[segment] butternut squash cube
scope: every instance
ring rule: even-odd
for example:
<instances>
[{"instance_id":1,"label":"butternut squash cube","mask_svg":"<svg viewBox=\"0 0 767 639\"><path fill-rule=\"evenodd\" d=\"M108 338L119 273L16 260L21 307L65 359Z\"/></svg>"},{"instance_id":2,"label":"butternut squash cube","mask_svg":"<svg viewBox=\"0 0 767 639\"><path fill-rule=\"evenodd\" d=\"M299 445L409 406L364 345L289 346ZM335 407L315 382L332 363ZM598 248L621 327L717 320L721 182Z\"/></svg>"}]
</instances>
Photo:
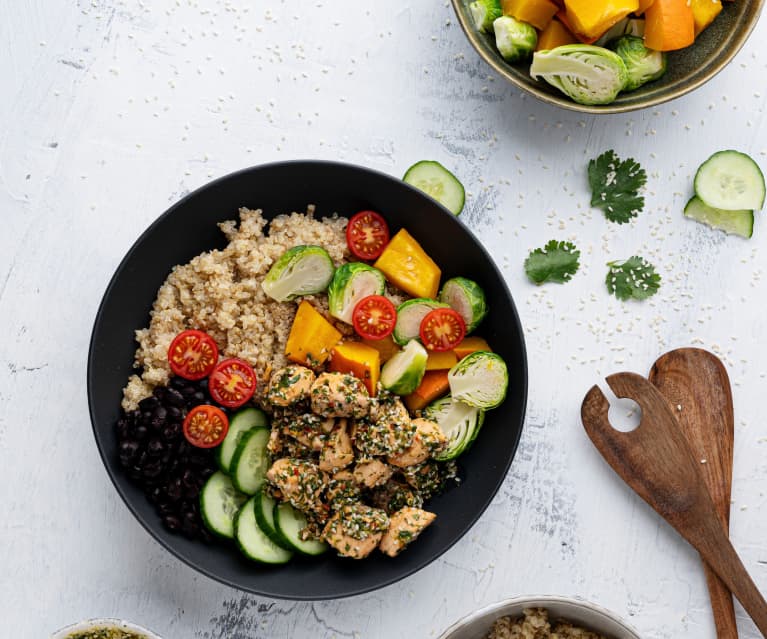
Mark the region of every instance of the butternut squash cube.
<instances>
[{"instance_id":1,"label":"butternut squash cube","mask_svg":"<svg viewBox=\"0 0 767 639\"><path fill-rule=\"evenodd\" d=\"M587 38L598 38L619 21L630 14L637 11L639 6L638 0L565 0L568 21L576 33Z\"/></svg>"},{"instance_id":2,"label":"butternut squash cube","mask_svg":"<svg viewBox=\"0 0 767 639\"><path fill-rule=\"evenodd\" d=\"M342 334L308 302L304 300L300 304L297 311L287 340L285 354L290 361L314 368L320 365L326 361L335 345L340 341Z\"/></svg>"},{"instance_id":3,"label":"butternut squash cube","mask_svg":"<svg viewBox=\"0 0 767 639\"><path fill-rule=\"evenodd\" d=\"M644 39L646 47L659 51L669 51L684 48L694 43L695 35L695 23L692 9L687 0L654 0L653 4L646 10L645 15L646 22Z\"/></svg>"},{"instance_id":4,"label":"butternut squash cube","mask_svg":"<svg viewBox=\"0 0 767 639\"><path fill-rule=\"evenodd\" d=\"M691 8L693 13L695 34L695 38L708 26L709 26L721 11L722 7L721 0L691 0Z\"/></svg>"},{"instance_id":5,"label":"butternut squash cube","mask_svg":"<svg viewBox=\"0 0 767 639\"><path fill-rule=\"evenodd\" d=\"M435 298L438 292L441 270L437 265L426 253L415 239L405 229L401 229L391 240L375 263L375 267L382 271L393 284L405 292L416 298Z\"/></svg>"},{"instance_id":6,"label":"butternut squash cube","mask_svg":"<svg viewBox=\"0 0 767 639\"><path fill-rule=\"evenodd\" d=\"M390 335L382 339L377 340L362 339L361 342L366 345L377 350L380 356L380 360L382 364L392 358L395 354L401 350L399 346L394 341Z\"/></svg>"},{"instance_id":7,"label":"butternut squash cube","mask_svg":"<svg viewBox=\"0 0 767 639\"><path fill-rule=\"evenodd\" d=\"M464 339L459 345L455 347L454 352L459 360L462 359L472 353L479 351L492 352L492 350L487 342L484 338L476 336L471 336Z\"/></svg>"},{"instance_id":8,"label":"butternut squash cube","mask_svg":"<svg viewBox=\"0 0 767 639\"><path fill-rule=\"evenodd\" d=\"M371 396L375 396L380 372L380 354L376 349L359 342L344 342L335 346L332 352L328 370L335 372L352 374L363 382Z\"/></svg>"},{"instance_id":9,"label":"butternut squash cube","mask_svg":"<svg viewBox=\"0 0 767 639\"><path fill-rule=\"evenodd\" d=\"M428 351L428 355L426 365L426 370L447 370L453 367L457 363L458 359L454 351L444 351L440 352L434 351Z\"/></svg>"},{"instance_id":10,"label":"butternut squash cube","mask_svg":"<svg viewBox=\"0 0 767 639\"><path fill-rule=\"evenodd\" d=\"M548 50L563 45L577 43L578 39L573 34L563 23L556 19L552 19L547 26L539 35L536 50Z\"/></svg>"},{"instance_id":11,"label":"butternut squash cube","mask_svg":"<svg viewBox=\"0 0 767 639\"><path fill-rule=\"evenodd\" d=\"M504 15L511 16L520 21L529 23L537 29L542 30L546 28L558 10L557 4L550 0L502 0L502 9Z\"/></svg>"}]
</instances>

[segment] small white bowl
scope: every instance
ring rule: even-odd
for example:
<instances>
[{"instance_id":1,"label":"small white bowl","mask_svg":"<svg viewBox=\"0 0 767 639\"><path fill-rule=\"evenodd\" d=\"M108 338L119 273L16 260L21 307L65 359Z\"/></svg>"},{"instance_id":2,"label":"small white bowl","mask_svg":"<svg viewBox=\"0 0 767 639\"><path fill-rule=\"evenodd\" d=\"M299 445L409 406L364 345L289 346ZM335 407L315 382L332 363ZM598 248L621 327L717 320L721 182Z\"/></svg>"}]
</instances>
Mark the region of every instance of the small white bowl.
<instances>
[{"instance_id":1,"label":"small white bowl","mask_svg":"<svg viewBox=\"0 0 767 639\"><path fill-rule=\"evenodd\" d=\"M111 629L122 630L135 633L144 639L161 639L160 636L147 629L132 623L122 620L110 618L97 618L84 621L70 625L55 632L49 639L67 639L72 633L92 631L99 629Z\"/></svg>"},{"instance_id":2,"label":"small white bowl","mask_svg":"<svg viewBox=\"0 0 767 639\"><path fill-rule=\"evenodd\" d=\"M439 639L484 639L496 619L506 616L520 617L527 608L547 608L551 620L561 619L614 639L641 639L637 632L615 615L603 608L584 600L553 596L526 596L504 600L478 610L461 619L440 635Z\"/></svg>"}]
</instances>

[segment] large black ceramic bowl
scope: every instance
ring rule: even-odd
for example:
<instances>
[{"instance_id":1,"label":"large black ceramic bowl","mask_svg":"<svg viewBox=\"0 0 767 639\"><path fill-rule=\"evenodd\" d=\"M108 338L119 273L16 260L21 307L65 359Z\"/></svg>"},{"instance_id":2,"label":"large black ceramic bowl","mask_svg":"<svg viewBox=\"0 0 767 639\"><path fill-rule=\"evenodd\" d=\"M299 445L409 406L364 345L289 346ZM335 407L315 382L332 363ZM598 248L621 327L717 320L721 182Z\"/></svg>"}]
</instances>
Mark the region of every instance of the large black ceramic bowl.
<instances>
[{"instance_id":1,"label":"large black ceramic bowl","mask_svg":"<svg viewBox=\"0 0 767 639\"><path fill-rule=\"evenodd\" d=\"M297 161L254 167L223 177L193 192L160 216L137 241L120 264L107 289L96 318L90 346L87 389L95 438L109 475L130 510L155 539L185 563L216 580L252 593L278 598L308 600L339 598L371 591L408 576L443 554L469 530L491 501L506 476L521 435L527 392L526 356L522 328L510 294L496 265L471 232L456 218L431 199L397 179L365 168L331 162ZM461 274L479 281L489 297L490 312L480 331L509 365L510 389L504 405L489 413L476 443L459 461L462 484L429 502L428 508L439 514L435 523L403 554L394 560L377 553L363 561L344 560L329 553L318 559L293 561L281 567L264 567L246 560L233 545L223 542L209 546L166 531L144 493L128 479L118 463L115 423L119 413L122 388L131 372L135 347L134 330L147 325L155 294L174 265L185 263L199 253L226 244L215 223L237 217L238 207L262 208L267 217L306 208L311 203L317 206L317 215L350 215L362 209L374 209L385 215L393 233L404 225L441 267L445 278Z\"/></svg>"}]
</instances>

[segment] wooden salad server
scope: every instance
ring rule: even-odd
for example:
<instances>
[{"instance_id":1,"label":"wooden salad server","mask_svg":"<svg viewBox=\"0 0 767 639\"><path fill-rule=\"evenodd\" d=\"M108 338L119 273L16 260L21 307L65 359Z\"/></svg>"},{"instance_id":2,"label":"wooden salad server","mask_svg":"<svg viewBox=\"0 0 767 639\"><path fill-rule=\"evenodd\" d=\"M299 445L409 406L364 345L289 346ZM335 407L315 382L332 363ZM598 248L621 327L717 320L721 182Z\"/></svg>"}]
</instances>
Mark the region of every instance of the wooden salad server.
<instances>
[{"instance_id":1,"label":"wooden salad server","mask_svg":"<svg viewBox=\"0 0 767 639\"><path fill-rule=\"evenodd\" d=\"M695 348L681 348L662 355L654 364L649 375L650 382L659 389L670 405L694 455L701 463L698 467L716 508L720 520L725 529L729 529L730 506L733 463L734 429L733 401L728 374L720 359L706 350ZM703 561L718 639L737 639L738 635L732 594L713 569Z\"/></svg>"},{"instance_id":2,"label":"wooden salad server","mask_svg":"<svg viewBox=\"0 0 767 639\"><path fill-rule=\"evenodd\" d=\"M767 603L754 584L730 542L699 467L701 462L693 453L671 407L657 388L641 375L626 372L612 375L605 380L617 397L633 399L640 407L643 414L639 426L631 432L619 432L609 424L609 402L598 386L592 387L583 401L581 413L585 430L601 454L621 478L680 533L692 545L738 599L763 635L767 638Z\"/></svg>"}]
</instances>

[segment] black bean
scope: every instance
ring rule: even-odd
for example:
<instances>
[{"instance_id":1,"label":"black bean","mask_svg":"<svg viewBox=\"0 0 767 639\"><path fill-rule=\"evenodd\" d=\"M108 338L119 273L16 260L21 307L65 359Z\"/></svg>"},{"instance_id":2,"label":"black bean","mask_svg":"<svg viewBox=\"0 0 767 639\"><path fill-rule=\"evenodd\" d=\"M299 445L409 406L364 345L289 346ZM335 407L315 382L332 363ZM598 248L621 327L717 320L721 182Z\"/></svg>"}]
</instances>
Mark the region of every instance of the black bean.
<instances>
[{"instance_id":1,"label":"black bean","mask_svg":"<svg viewBox=\"0 0 767 639\"><path fill-rule=\"evenodd\" d=\"M201 391L197 391L191 396L191 400L193 401L197 404L202 404L206 402L206 398L205 394Z\"/></svg>"},{"instance_id":2,"label":"black bean","mask_svg":"<svg viewBox=\"0 0 767 639\"><path fill-rule=\"evenodd\" d=\"M154 438L149 440L147 444L147 452L149 456L156 457L161 455L165 451L165 446L161 440L156 438Z\"/></svg>"},{"instance_id":3,"label":"black bean","mask_svg":"<svg viewBox=\"0 0 767 639\"><path fill-rule=\"evenodd\" d=\"M178 390L174 388L168 388L166 396L166 403L170 406L175 406L181 409L185 404L184 395Z\"/></svg>"},{"instance_id":4,"label":"black bean","mask_svg":"<svg viewBox=\"0 0 767 639\"><path fill-rule=\"evenodd\" d=\"M142 470L142 474L145 479L153 479L159 476L163 469L161 464L157 462L152 462L148 463L145 463Z\"/></svg>"},{"instance_id":5,"label":"black bean","mask_svg":"<svg viewBox=\"0 0 767 639\"><path fill-rule=\"evenodd\" d=\"M175 532L181 528L181 520L177 517L173 515L167 515L163 520L163 522L168 529Z\"/></svg>"},{"instance_id":6,"label":"black bean","mask_svg":"<svg viewBox=\"0 0 767 639\"><path fill-rule=\"evenodd\" d=\"M176 406L169 406L167 409L167 416L170 421L180 421L182 418L182 414L181 409Z\"/></svg>"},{"instance_id":7,"label":"black bean","mask_svg":"<svg viewBox=\"0 0 767 639\"><path fill-rule=\"evenodd\" d=\"M191 396L197 391L194 386L184 386L184 387L180 389L180 394L186 398L192 397Z\"/></svg>"},{"instance_id":8,"label":"black bean","mask_svg":"<svg viewBox=\"0 0 767 639\"><path fill-rule=\"evenodd\" d=\"M167 394L167 388L163 386L158 386L153 389L153 394L158 400L161 403L165 401Z\"/></svg>"},{"instance_id":9,"label":"black bean","mask_svg":"<svg viewBox=\"0 0 767 639\"><path fill-rule=\"evenodd\" d=\"M124 440L119 446L119 455L121 463L125 466L129 465L133 460L139 450L140 446L138 442L133 440Z\"/></svg>"},{"instance_id":10,"label":"black bean","mask_svg":"<svg viewBox=\"0 0 767 639\"><path fill-rule=\"evenodd\" d=\"M191 538L195 537L199 531L199 526L198 519L196 513L190 512L184 513L182 524L182 532L186 535Z\"/></svg>"},{"instance_id":11,"label":"black bean","mask_svg":"<svg viewBox=\"0 0 767 639\"><path fill-rule=\"evenodd\" d=\"M155 396L150 396L143 399L138 403L139 409L143 412L150 412L161 404Z\"/></svg>"},{"instance_id":12,"label":"black bean","mask_svg":"<svg viewBox=\"0 0 767 639\"><path fill-rule=\"evenodd\" d=\"M134 427L134 434L137 440L145 440L148 434L148 430L146 426L141 424Z\"/></svg>"},{"instance_id":13,"label":"black bean","mask_svg":"<svg viewBox=\"0 0 767 639\"><path fill-rule=\"evenodd\" d=\"M204 378L198 381L197 380L197 385L198 389L206 393L208 392L208 378Z\"/></svg>"},{"instance_id":14,"label":"black bean","mask_svg":"<svg viewBox=\"0 0 767 639\"><path fill-rule=\"evenodd\" d=\"M177 478L166 485L165 489L165 493L167 497L173 501L178 501L182 496L183 488L181 479Z\"/></svg>"}]
</instances>

